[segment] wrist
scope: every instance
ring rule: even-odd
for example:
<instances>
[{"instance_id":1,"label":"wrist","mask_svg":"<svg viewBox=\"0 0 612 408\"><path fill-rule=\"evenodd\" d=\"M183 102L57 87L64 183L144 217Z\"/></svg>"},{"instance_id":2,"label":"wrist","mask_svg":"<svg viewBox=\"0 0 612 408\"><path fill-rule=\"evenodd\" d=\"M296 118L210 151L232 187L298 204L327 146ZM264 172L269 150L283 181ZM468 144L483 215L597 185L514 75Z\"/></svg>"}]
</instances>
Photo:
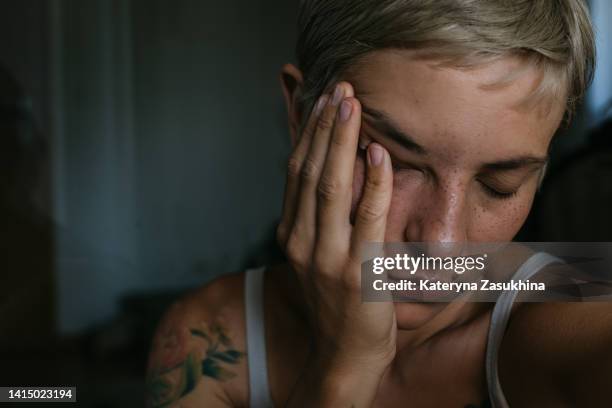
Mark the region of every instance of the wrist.
<instances>
[{"instance_id":1,"label":"wrist","mask_svg":"<svg viewBox=\"0 0 612 408\"><path fill-rule=\"evenodd\" d=\"M307 406L330 407L346 406L363 407L369 407L374 400L380 383L390 364L379 359L353 359L344 357L339 354L331 354L316 353L312 350L306 366L299 382L288 402L287 407Z\"/></svg>"},{"instance_id":2,"label":"wrist","mask_svg":"<svg viewBox=\"0 0 612 408\"><path fill-rule=\"evenodd\" d=\"M368 357L369 358L350 356L329 356L319 355L314 358L313 363L316 367L315 371L321 373L320 381L321 401L328 403L333 407L335 403L339 403L373 400L381 380L390 366L390 362L385 359Z\"/></svg>"},{"instance_id":3,"label":"wrist","mask_svg":"<svg viewBox=\"0 0 612 408\"><path fill-rule=\"evenodd\" d=\"M375 374L383 373L392 362L394 360L396 351L395 342L393 342L384 347L380 347L375 349L369 348L364 350L346 345L327 345L319 344L314 346L311 350L311 359L318 365L320 369L341 375L349 375L359 371L371 372Z\"/></svg>"}]
</instances>

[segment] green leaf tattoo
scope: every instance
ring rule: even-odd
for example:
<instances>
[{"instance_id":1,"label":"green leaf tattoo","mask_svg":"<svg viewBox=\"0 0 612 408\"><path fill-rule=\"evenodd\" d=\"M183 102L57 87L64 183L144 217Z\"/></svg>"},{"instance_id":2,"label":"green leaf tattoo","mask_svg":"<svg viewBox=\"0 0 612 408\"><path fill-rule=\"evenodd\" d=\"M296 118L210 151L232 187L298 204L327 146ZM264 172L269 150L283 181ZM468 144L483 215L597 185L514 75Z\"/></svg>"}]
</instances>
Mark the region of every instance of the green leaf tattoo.
<instances>
[{"instance_id":1,"label":"green leaf tattoo","mask_svg":"<svg viewBox=\"0 0 612 408\"><path fill-rule=\"evenodd\" d=\"M186 395L190 392L195 388L198 377L198 364L194 360L194 359L191 353L185 361L183 373L183 390L181 394L181 397Z\"/></svg>"},{"instance_id":2,"label":"green leaf tattoo","mask_svg":"<svg viewBox=\"0 0 612 408\"><path fill-rule=\"evenodd\" d=\"M216 351L215 351L210 354L210 358L217 359L227 363L234 364L238 362L238 361L242 356L244 354L240 352L232 349L233 350L228 350L224 352Z\"/></svg>"},{"instance_id":3,"label":"green leaf tattoo","mask_svg":"<svg viewBox=\"0 0 612 408\"><path fill-rule=\"evenodd\" d=\"M162 340L161 360L164 361L164 351L172 355L173 348L188 350L186 343L195 340L194 345L185 357L177 363L162 365L153 369L147 379L149 406L156 408L165 408L193 391L203 376L209 377L219 381L225 381L235 377L235 373L228 369L226 365L234 365L239 363L246 353L235 349L229 337L221 325L213 324L214 325L197 328L189 328L189 332L182 337L172 332L168 337L168 341ZM201 341L205 341L204 353L200 352Z\"/></svg>"}]
</instances>

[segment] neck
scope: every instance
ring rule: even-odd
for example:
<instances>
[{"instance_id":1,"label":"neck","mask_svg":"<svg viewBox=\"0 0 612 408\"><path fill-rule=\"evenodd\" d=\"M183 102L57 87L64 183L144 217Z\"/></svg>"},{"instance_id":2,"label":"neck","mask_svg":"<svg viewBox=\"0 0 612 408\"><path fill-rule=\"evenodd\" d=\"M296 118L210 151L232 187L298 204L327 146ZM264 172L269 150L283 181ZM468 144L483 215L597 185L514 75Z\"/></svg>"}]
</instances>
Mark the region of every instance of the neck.
<instances>
[{"instance_id":1,"label":"neck","mask_svg":"<svg viewBox=\"0 0 612 408\"><path fill-rule=\"evenodd\" d=\"M462 332L487 318L491 307L490 303L478 302L455 301L447 304L437 303L439 304L415 305L419 308L430 309L426 312L433 316L425 322L414 328L401 327L401 315L398 320L397 349L397 355L396 360L403 360L405 356L411 355L417 349L432 342L437 339ZM279 285L279 293L284 294L284 300L305 322L307 318L306 304L296 275L292 270L289 264L284 263L274 267L272 271L276 278L270 280L272 284Z\"/></svg>"}]
</instances>

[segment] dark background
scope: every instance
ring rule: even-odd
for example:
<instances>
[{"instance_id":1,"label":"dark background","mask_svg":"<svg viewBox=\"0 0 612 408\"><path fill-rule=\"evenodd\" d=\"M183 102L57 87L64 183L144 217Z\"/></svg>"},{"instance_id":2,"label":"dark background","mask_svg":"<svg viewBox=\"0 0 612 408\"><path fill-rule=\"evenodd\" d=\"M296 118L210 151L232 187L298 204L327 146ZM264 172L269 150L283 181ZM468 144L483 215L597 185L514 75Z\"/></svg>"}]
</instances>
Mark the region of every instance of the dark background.
<instances>
[{"instance_id":1,"label":"dark background","mask_svg":"<svg viewBox=\"0 0 612 408\"><path fill-rule=\"evenodd\" d=\"M263 264L277 257L273 232L281 207L285 162L290 147L278 78L281 64L293 61L297 1L279 0L11 0L1 4L0 28L0 386L77 385L80 407L141 407L144 389L143 374L151 333L163 309L180 294L219 275ZM596 82L573 123L555 138L550 172L519 239L533 241L576 240L612 240L612 130L602 127L612 90L612 49L608 41L612 28L612 6L605 0L592 1L594 19L598 27L599 64Z\"/></svg>"}]
</instances>

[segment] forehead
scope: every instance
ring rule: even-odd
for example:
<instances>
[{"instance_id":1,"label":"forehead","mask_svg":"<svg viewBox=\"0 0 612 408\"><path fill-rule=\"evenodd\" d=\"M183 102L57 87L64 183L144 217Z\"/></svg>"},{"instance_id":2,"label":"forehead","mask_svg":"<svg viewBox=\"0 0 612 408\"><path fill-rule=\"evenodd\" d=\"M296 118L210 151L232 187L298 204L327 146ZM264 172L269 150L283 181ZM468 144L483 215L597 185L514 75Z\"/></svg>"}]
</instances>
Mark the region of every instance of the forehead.
<instances>
[{"instance_id":1,"label":"forehead","mask_svg":"<svg viewBox=\"0 0 612 408\"><path fill-rule=\"evenodd\" d=\"M368 54L347 72L347 79L354 85L357 98L366 106L383 111L406 133L431 140L445 135L444 142L449 143L448 135L460 140L463 146L471 143L485 148L489 147L487 141L494 145L504 144L508 150L514 149L519 153L542 153L546 151L551 138L559 124L564 110L563 103L558 103L545 113L542 109L525 109L520 103L539 85L540 75L536 69L521 67L521 61L510 57L466 70L441 66L438 62L415 57L414 52L405 50L384 50ZM521 74L509 83L499 82L521 68Z\"/></svg>"}]
</instances>

